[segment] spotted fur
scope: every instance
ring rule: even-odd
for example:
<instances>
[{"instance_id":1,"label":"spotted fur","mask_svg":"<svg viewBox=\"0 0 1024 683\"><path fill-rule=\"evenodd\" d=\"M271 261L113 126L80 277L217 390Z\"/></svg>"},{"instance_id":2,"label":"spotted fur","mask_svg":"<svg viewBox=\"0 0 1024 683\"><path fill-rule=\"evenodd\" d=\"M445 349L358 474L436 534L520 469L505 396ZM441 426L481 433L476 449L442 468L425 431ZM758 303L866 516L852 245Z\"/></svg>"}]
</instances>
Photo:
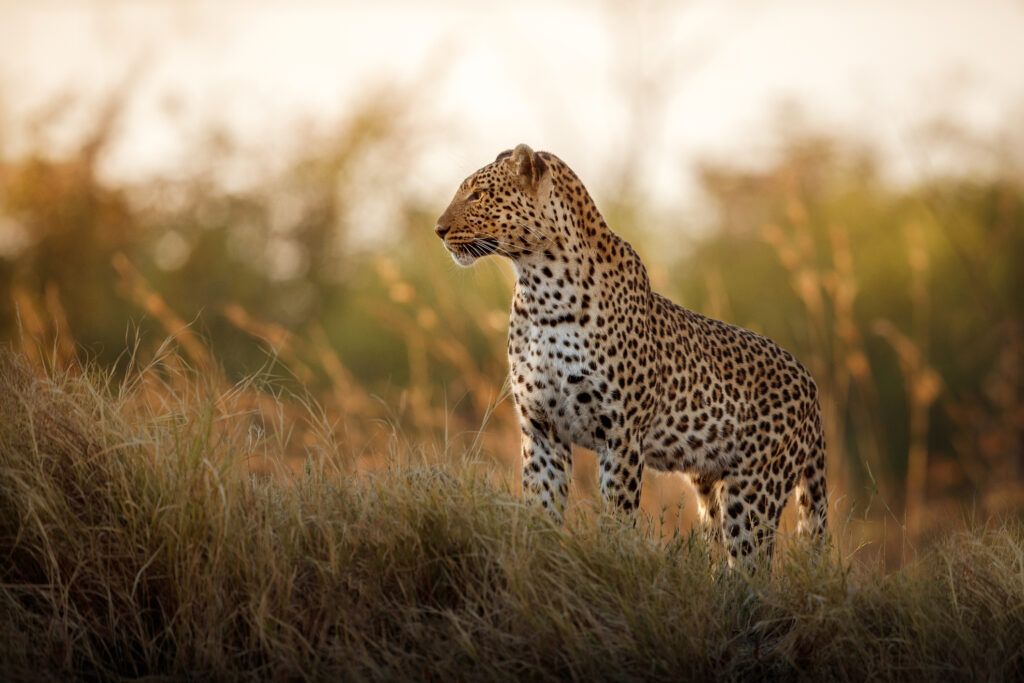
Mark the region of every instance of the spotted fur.
<instances>
[{"instance_id":1,"label":"spotted fur","mask_svg":"<svg viewBox=\"0 0 1024 683\"><path fill-rule=\"evenodd\" d=\"M796 489L801 532L817 537L826 527L825 447L816 384L802 365L773 341L747 330L688 310L651 291L644 265L632 247L609 229L583 184L566 164L551 154L520 145L465 179L435 229L456 262L466 267L487 253L505 256L513 262L518 276L512 303L508 342L511 383L522 429L523 486L527 497L538 501L559 520L564 516L573 443L594 450L599 458L600 488L603 496L631 516L639 506L643 467L680 472L695 486L703 532L712 543L725 543L731 564L763 550L770 559L773 534L789 494Z\"/></svg>"}]
</instances>

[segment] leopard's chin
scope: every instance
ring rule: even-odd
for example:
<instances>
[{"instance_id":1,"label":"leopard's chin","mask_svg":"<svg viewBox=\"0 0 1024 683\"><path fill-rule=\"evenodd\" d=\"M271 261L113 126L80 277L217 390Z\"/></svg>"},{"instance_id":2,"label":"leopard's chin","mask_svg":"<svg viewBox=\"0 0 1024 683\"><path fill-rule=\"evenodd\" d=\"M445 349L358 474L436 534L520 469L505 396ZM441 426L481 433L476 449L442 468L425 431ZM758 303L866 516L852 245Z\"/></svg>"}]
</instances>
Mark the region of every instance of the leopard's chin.
<instances>
[{"instance_id":1,"label":"leopard's chin","mask_svg":"<svg viewBox=\"0 0 1024 683\"><path fill-rule=\"evenodd\" d=\"M455 262L462 267L468 267L474 264L477 259L495 252L498 245L497 241L492 238L486 237L456 246L445 243L446 247L451 254Z\"/></svg>"},{"instance_id":2,"label":"leopard's chin","mask_svg":"<svg viewBox=\"0 0 1024 683\"><path fill-rule=\"evenodd\" d=\"M478 258L478 257L469 253L453 249L449 247L447 248L456 264L462 267L469 267L473 265Z\"/></svg>"}]
</instances>

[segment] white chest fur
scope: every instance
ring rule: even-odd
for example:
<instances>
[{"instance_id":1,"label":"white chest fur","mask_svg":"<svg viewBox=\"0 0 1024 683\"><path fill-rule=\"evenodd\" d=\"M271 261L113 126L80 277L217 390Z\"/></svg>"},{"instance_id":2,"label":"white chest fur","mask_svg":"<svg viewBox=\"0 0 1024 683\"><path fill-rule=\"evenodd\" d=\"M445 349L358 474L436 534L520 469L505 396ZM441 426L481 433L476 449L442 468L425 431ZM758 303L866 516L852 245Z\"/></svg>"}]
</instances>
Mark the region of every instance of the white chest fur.
<instances>
[{"instance_id":1,"label":"white chest fur","mask_svg":"<svg viewBox=\"0 0 1024 683\"><path fill-rule=\"evenodd\" d=\"M512 387L518 401L529 416L535 416L552 427L562 441L593 448L598 444L592 443L593 416L600 408L593 391L596 379L590 369L585 344L585 332L578 324L567 322L551 325L543 317L539 322L523 318L514 319L510 332L509 356Z\"/></svg>"}]
</instances>

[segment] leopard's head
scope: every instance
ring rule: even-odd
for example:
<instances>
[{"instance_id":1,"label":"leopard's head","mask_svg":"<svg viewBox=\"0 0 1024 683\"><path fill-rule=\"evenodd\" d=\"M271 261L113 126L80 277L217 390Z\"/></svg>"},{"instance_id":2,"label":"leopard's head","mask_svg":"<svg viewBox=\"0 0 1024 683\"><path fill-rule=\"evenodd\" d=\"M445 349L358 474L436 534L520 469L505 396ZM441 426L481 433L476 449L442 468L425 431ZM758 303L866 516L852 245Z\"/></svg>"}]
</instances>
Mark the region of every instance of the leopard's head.
<instances>
[{"instance_id":1,"label":"leopard's head","mask_svg":"<svg viewBox=\"0 0 1024 683\"><path fill-rule=\"evenodd\" d=\"M554 158L544 153L538 154L525 144L519 144L515 149L500 153L495 161L472 174L461 184L449 206L437 221L435 230L458 265L469 266L478 258L492 253L506 256L515 260L544 250L551 241L552 226L541 216L551 190L551 175L549 164Z\"/></svg>"}]
</instances>

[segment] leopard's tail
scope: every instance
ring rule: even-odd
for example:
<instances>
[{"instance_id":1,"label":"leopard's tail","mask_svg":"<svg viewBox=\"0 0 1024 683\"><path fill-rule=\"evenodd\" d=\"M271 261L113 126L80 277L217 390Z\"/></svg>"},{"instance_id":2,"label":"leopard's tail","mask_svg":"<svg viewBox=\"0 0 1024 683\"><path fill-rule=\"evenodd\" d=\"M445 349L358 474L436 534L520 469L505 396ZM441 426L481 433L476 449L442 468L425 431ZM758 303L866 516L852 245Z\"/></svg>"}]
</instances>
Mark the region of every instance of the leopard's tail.
<instances>
[{"instance_id":1,"label":"leopard's tail","mask_svg":"<svg viewBox=\"0 0 1024 683\"><path fill-rule=\"evenodd\" d=\"M812 408L813 417L805 421L805 428L811 430L810 438L804 441L812 444L803 464L803 469L796 485L796 497L798 512L797 534L803 537L818 540L824 539L827 531L827 500L825 454L825 444L820 407L815 403Z\"/></svg>"}]
</instances>

